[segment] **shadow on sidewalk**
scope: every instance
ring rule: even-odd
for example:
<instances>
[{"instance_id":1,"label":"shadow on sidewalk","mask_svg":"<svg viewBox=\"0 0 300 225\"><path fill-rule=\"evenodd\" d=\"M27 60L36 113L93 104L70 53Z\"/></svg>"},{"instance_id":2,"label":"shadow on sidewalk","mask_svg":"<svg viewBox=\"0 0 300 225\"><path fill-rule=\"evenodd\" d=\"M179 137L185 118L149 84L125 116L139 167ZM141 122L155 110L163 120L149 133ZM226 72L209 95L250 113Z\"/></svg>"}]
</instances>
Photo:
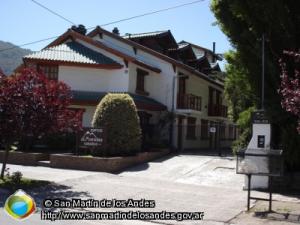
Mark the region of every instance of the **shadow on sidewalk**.
<instances>
[{"instance_id":1,"label":"shadow on sidewalk","mask_svg":"<svg viewBox=\"0 0 300 225\"><path fill-rule=\"evenodd\" d=\"M71 186L62 185L54 183L50 183L46 185L41 187L35 188L31 190L27 190L26 193L30 195L35 201L38 208L42 208L43 201L46 199L55 199L59 198L60 199L81 198L89 198L92 196L87 192L81 192L73 191ZM0 207L4 207L5 202L6 200L13 192L4 191L0 189Z\"/></svg>"},{"instance_id":2,"label":"shadow on sidewalk","mask_svg":"<svg viewBox=\"0 0 300 225\"><path fill-rule=\"evenodd\" d=\"M300 214L290 213L289 212L285 213L273 211L269 212L270 211L263 211L261 212L256 212L255 211L254 216L257 217L264 219L279 221L282 221L296 223L300 223Z\"/></svg>"}]
</instances>

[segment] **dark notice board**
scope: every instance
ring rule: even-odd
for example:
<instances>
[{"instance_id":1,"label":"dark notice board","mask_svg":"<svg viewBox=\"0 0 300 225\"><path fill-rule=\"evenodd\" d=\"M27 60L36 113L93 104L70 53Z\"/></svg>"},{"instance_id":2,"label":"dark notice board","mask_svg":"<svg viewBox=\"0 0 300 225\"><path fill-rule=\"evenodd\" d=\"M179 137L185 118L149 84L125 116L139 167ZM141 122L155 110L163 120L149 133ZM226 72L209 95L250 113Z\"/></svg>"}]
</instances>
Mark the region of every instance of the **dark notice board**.
<instances>
[{"instance_id":1,"label":"dark notice board","mask_svg":"<svg viewBox=\"0 0 300 225\"><path fill-rule=\"evenodd\" d=\"M89 128L83 128L83 129L80 133L79 131L78 140L78 147L81 148L96 148L103 147L103 146L105 143L105 129L103 128L93 128L87 127Z\"/></svg>"},{"instance_id":2,"label":"dark notice board","mask_svg":"<svg viewBox=\"0 0 300 225\"><path fill-rule=\"evenodd\" d=\"M269 124L270 122L265 113L265 111L261 110L257 110L259 111L254 111L252 114L252 123L255 124Z\"/></svg>"}]
</instances>

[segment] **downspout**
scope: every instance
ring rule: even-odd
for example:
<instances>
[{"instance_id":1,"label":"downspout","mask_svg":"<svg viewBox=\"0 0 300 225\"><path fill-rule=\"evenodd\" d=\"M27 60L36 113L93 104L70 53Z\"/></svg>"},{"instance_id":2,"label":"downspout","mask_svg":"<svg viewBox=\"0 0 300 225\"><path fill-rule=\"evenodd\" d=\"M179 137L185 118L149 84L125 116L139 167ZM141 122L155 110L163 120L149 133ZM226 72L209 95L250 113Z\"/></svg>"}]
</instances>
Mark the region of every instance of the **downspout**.
<instances>
[{"instance_id":1,"label":"downspout","mask_svg":"<svg viewBox=\"0 0 300 225\"><path fill-rule=\"evenodd\" d=\"M175 111L175 105L174 107L175 101L175 80L177 75L176 75L172 77L172 99L171 116L170 133L170 150L173 152L175 148L174 147L173 143L174 139L174 127L175 115L174 117Z\"/></svg>"}]
</instances>

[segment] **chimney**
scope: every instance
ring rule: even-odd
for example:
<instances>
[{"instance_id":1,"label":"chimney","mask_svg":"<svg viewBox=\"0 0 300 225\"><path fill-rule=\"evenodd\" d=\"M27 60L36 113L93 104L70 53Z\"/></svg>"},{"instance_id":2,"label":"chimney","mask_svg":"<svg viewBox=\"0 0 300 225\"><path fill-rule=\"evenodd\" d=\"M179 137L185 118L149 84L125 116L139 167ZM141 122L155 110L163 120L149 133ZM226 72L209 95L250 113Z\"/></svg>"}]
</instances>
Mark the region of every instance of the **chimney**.
<instances>
[{"instance_id":1,"label":"chimney","mask_svg":"<svg viewBox=\"0 0 300 225\"><path fill-rule=\"evenodd\" d=\"M120 35L119 30L117 27L114 27L113 31L112 29L112 33L117 34L115 35Z\"/></svg>"},{"instance_id":2,"label":"chimney","mask_svg":"<svg viewBox=\"0 0 300 225\"><path fill-rule=\"evenodd\" d=\"M71 28L72 30L79 33L83 35L86 35L87 30L86 29L84 25L81 24L77 26L73 25Z\"/></svg>"},{"instance_id":3,"label":"chimney","mask_svg":"<svg viewBox=\"0 0 300 225\"><path fill-rule=\"evenodd\" d=\"M216 56L215 58L216 51L215 53L216 49L216 44L217 43L213 42L213 62L217 61L216 60Z\"/></svg>"}]
</instances>

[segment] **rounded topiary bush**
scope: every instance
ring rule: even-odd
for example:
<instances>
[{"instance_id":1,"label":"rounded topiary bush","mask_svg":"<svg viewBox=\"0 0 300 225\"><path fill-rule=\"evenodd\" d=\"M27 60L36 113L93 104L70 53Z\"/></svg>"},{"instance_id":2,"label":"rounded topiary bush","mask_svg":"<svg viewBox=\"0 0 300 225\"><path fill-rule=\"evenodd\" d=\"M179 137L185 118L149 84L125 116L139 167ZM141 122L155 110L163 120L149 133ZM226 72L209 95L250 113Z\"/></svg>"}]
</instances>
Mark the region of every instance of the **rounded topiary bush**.
<instances>
[{"instance_id":1,"label":"rounded topiary bush","mask_svg":"<svg viewBox=\"0 0 300 225\"><path fill-rule=\"evenodd\" d=\"M106 146L104 150L100 150L96 153L99 155L113 156L117 156L132 155L139 151L141 146L141 129L139 123L139 119L134 101L128 94L107 94L100 102L97 107L93 117L92 126L95 127L106 127Z\"/></svg>"}]
</instances>

